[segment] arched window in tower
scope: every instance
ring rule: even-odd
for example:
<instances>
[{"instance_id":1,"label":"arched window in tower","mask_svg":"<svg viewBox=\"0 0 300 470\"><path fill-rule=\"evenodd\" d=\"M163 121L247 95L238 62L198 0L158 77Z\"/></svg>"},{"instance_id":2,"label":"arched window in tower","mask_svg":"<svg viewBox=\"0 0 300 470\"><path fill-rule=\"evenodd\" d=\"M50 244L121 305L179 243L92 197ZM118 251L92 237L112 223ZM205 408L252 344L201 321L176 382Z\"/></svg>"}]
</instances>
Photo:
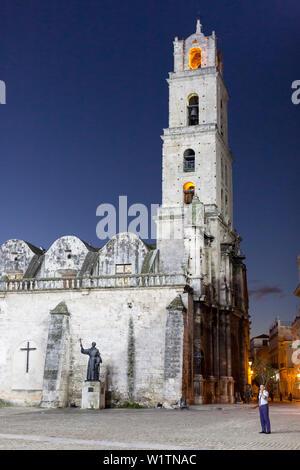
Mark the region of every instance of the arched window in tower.
<instances>
[{"instance_id":1,"label":"arched window in tower","mask_svg":"<svg viewBox=\"0 0 300 470\"><path fill-rule=\"evenodd\" d=\"M184 153L184 168L183 168L185 172L194 171L195 169L195 152L191 149L187 149Z\"/></svg>"},{"instance_id":2,"label":"arched window in tower","mask_svg":"<svg viewBox=\"0 0 300 470\"><path fill-rule=\"evenodd\" d=\"M198 69L201 65L201 49L198 47L193 47L189 52L189 69Z\"/></svg>"},{"instance_id":3,"label":"arched window in tower","mask_svg":"<svg viewBox=\"0 0 300 470\"><path fill-rule=\"evenodd\" d=\"M192 201L194 196L195 186L193 182L186 182L183 187L184 198L184 202L189 205Z\"/></svg>"},{"instance_id":4,"label":"arched window in tower","mask_svg":"<svg viewBox=\"0 0 300 470\"><path fill-rule=\"evenodd\" d=\"M188 97L188 107L187 105L188 113L188 125L198 125L199 123L199 98L197 94L193 94Z\"/></svg>"}]
</instances>

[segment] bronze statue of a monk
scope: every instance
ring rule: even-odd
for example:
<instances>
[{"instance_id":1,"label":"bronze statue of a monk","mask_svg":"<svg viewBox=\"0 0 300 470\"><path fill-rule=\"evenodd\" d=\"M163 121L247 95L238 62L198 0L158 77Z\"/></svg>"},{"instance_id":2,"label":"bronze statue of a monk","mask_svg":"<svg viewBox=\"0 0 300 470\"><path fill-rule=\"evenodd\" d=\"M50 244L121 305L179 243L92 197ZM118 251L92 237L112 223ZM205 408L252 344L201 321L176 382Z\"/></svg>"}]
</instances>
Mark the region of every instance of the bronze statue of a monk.
<instances>
[{"instance_id":1,"label":"bronze statue of a monk","mask_svg":"<svg viewBox=\"0 0 300 470\"><path fill-rule=\"evenodd\" d=\"M87 371L87 376L86 381L99 381L100 365L102 362L101 356L99 350L95 347L97 343L93 342L92 347L88 349L84 349L82 345L81 339L80 338L81 353L89 355L89 359Z\"/></svg>"}]
</instances>

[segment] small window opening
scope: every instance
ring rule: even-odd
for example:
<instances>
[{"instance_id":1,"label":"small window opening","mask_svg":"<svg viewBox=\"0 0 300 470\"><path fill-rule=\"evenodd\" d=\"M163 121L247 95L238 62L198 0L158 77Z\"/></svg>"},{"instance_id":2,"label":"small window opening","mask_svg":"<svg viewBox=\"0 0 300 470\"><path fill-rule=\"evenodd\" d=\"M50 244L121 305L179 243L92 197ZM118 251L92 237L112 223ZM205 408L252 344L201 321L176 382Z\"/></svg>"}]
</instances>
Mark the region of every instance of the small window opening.
<instances>
[{"instance_id":1,"label":"small window opening","mask_svg":"<svg viewBox=\"0 0 300 470\"><path fill-rule=\"evenodd\" d=\"M195 169L195 152L191 149L189 149L184 152L184 170L185 172L194 171Z\"/></svg>"},{"instance_id":2,"label":"small window opening","mask_svg":"<svg viewBox=\"0 0 300 470\"><path fill-rule=\"evenodd\" d=\"M14 261L19 261L19 253L17 252L11 252L11 260Z\"/></svg>"},{"instance_id":3,"label":"small window opening","mask_svg":"<svg viewBox=\"0 0 300 470\"><path fill-rule=\"evenodd\" d=\"M116 264L115 267L115 274L130 274L131 272L131 264Z\"/></svg>"},{"instance_id":4,"label":"small window opening","mask_svg":"<svg viewBox=\"0 0 300 470\"><path fill-rule=\"evenodd\" d=\"M187 107L188 109L188 125L198 125L199 123L199 100L198 95L194 95L189 98Z\"/></svg>"}]
</instances>

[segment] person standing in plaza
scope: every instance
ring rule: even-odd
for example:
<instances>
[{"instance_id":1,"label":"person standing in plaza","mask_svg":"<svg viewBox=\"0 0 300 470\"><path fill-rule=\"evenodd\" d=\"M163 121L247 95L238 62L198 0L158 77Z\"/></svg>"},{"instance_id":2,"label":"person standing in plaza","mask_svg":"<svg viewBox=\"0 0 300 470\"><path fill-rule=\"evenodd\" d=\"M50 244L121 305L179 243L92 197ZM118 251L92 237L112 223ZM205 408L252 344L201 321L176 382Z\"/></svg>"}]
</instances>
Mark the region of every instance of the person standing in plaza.
<instances>
[{"instance_id":1,"label":"person standing in plaza","mask_svg":"<svg viewBox=\"0 0 300 470\"><path fill-rule=\"evenodd\" d=\"M270 421L269 416L269 411L268 398L269 394L264 385L260 385L260 390L258 398L258 402L260 417L260 419L262 430L260 433L264 433L269 434L271 433Z\"/></svg>"}]
</instances>

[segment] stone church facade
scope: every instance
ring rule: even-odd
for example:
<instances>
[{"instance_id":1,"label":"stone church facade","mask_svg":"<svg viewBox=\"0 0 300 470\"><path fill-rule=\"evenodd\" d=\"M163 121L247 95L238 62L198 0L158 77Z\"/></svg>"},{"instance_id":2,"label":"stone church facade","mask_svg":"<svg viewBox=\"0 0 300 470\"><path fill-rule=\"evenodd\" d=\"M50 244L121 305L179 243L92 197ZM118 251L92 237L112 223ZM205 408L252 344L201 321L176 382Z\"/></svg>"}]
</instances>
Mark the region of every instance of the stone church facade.
<instances>
[{"instance_id":1,"label":"stone church facade","mask_svg":"<svg viewBox=\"0 0 300 470\"><path fill-rule=\"evenodd\" d=\"M74 236L61 237L46 251L22 240L12 239L0 246L0 399L11 403L59 407L81 402L81 392L86 370L86 357L80 353L79 339L88 348L95 341L103 359L100 374L106 385L107 407L130 400L155 407L159 402L169 406L178 405L182 396L190 404L234 402L234 392L244 393L247 382L249 343L249 323L246 271L239 245L241 239L233 227L232 158L228 145L227 118L228 93L222 77L222 57L218 51L216 35L205 36L198 19L195 33L184 40L174 40L174 71L169 74L169 127L163 132L162 181L162 202L155 219L157 226L157 244L149 245L132 233L118 233L101 248L95 248Z\"/></svg>"}]
</instances>

